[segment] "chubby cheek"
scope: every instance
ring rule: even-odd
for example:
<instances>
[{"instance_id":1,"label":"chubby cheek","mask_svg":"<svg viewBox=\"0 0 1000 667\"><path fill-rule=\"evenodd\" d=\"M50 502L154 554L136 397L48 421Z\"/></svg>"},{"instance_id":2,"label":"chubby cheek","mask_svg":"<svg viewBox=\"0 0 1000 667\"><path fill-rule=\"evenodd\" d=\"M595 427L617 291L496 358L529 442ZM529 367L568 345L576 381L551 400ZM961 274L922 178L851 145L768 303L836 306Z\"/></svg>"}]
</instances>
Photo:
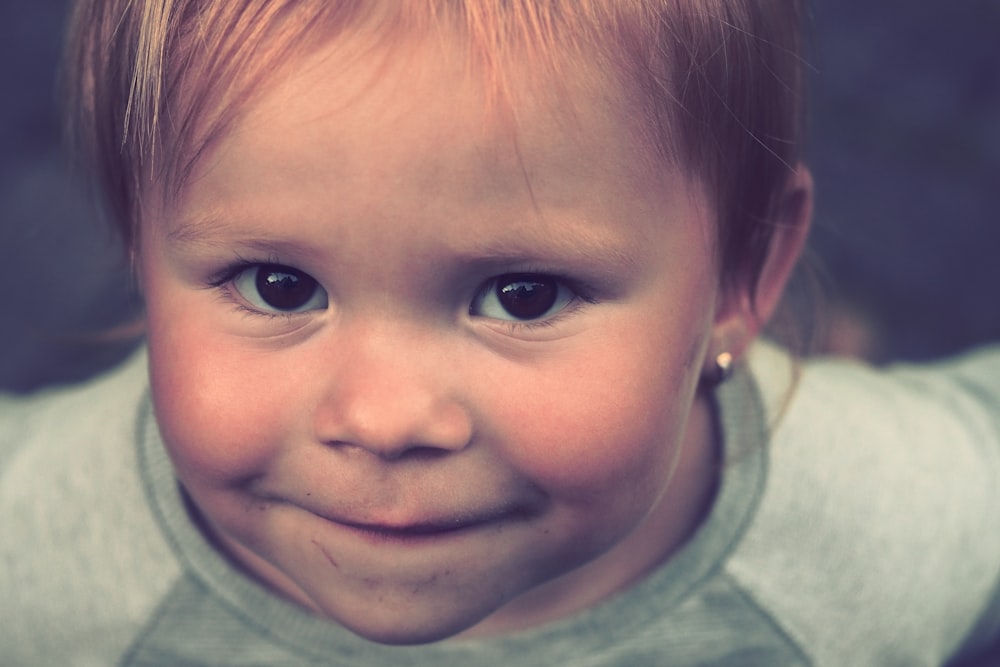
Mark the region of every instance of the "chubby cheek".
<instances>
[{"instance_id":1,"label":"chubby cheek","mask_svg":"<svg viewBox=\"0 0 1000 667\"><path fill-rule=\"evenodd\" d=\"M502 408L496 415L509 425L507 457L521 472L565 506L587 511L614 513L648 508L663 491L683 438L687 416L693 403L698 376L694 362L701 340L688 338L676 347L653 345L647 340L628 340L629 336L615 336L596 346L600 353L569 354L545 364L529 381L510 382L510 389L497 404Z\"/></svg>"},{"instance_id":2,"label":"chubby cheek","mask_svg":"<svg viewBox=\"0 0 1000 667\"><path fill-rule=\"evenodd\" d=\"M282 397L282 378L271 376L268 364L256 361L231 340L213 336L210 331L185 318L171 318L151 303L148 319L151 388L158 422L168 449L183 480L188 486L208 485L214 487L237 485L265 471L287 437L286 426L293 403Z\"/></svg>"}]
</instances>

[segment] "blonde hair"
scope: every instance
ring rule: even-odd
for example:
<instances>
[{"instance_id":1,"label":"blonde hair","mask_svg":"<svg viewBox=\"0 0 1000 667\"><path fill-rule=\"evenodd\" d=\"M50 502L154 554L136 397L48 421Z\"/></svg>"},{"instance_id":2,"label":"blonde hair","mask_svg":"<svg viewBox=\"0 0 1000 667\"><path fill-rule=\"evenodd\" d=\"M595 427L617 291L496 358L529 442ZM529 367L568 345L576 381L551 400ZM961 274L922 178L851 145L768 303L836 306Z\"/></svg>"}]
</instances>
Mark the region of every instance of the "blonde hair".
<instances>
[{"instance_id":1,"label":"blonde hair","mask_svg":"<svg viewBox=\"0 0 1000 667\"><path fill-rule=\"evenodd\" d=\"M108 213L128 244L134 243L144 195L156 183L179 189L193 164L229 122L260 81L315 41L366 31L387 45L406 31L459 28L487 79L502 87L510 58L526 52L539 67L556 68L570 56L592 62L619 79L655 156L680 165L703 183L717 207L720 261L725 277L757 278L772 234L776 202L799 158L801 101L800 0L351 0L76 0L70 20L64 69L71 135L93 176Z\"/></svg>"}]
</instances>

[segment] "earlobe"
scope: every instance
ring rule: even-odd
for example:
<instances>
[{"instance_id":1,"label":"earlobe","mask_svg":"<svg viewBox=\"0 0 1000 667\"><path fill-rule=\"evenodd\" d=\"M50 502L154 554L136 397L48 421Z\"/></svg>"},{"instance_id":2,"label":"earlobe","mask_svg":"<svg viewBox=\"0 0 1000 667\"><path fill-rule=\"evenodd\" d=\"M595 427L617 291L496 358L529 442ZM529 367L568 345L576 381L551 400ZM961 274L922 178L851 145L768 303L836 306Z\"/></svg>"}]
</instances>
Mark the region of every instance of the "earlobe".
<instances>
[{"instance_id":1,"label":"earlobe","mask_svg":"<svg viewBox=\"0 0 1000 667\"><path fill-rule=\"evenodd\" d=\"M755 284L733 289L722 295L706 357L703 375L707 381L719 382L728 372L727 366L740 358L776 310L788 280L801 254L811 222L814 192L811 173L804 165L800 165L791 176L777 209L773 223L774 229L765 261Z\"/></svg>"}]
</instances>

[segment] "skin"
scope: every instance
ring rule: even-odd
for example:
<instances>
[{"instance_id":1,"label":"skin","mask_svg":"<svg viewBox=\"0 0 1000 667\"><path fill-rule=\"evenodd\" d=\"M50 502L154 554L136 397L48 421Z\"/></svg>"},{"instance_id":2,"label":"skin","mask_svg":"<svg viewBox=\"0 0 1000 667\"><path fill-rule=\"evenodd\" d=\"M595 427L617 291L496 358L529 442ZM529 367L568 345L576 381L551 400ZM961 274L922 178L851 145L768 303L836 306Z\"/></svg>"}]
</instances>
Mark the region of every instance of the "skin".
<instances>
[{"instance_id":1,"label":"skin","mask_svg":"<svg viewBox=\"0 0 1000 667\"><path fill-rule=\"evenodd\" d=\"M594 604L639 580L688 538L709 507L716 480L716 446L709 403L699 381L708 355L738 331L735 351L749 339L742 312L719 286L711 208L699 188L674 169L650 170L613 86L583 69L565 77L563 97L515 89L516 122L491 111L480 83L452 64L464 62L444 44L420 44L383 62L346 60L343 44L331 44L294 63L280 81L265 85L197 167L181 198L145 212L139 251L147 305L151 377L156 415L178 475L215 543L252 576L287 598L378 642L419 643L450 637L496 635L546 623ZM554 311L529 322L513 322L485 287L498 275L523 272L559 276L564 284ZM308 273L322 287L300 313L266 314L240 265L278 263Z\"/></svg>"}]
</instances>

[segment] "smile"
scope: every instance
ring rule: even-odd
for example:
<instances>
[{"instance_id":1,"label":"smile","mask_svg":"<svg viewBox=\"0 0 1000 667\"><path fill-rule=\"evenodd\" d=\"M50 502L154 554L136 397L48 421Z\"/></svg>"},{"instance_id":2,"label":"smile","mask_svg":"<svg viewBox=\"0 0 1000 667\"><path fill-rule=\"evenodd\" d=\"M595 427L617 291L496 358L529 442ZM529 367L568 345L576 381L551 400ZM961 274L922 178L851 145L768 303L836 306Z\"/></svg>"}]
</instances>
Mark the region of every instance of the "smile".
<instances>
[{"instance_id":1,"label":"smile","mask_svg":"<svg viewBox=\"0 0 1000 667\"><path fill-rule=\"evenodd\" d=\"M505 509L497 511L468 516L459 516L444 519L396 525L377 523L356 522L340 519L330 519L335 523L376 541L398 541L411 542L456 536L485 528L497 528L502 524L518 519L526 518L530 513L522 509Z\"/></svg>"}]
</instances>

